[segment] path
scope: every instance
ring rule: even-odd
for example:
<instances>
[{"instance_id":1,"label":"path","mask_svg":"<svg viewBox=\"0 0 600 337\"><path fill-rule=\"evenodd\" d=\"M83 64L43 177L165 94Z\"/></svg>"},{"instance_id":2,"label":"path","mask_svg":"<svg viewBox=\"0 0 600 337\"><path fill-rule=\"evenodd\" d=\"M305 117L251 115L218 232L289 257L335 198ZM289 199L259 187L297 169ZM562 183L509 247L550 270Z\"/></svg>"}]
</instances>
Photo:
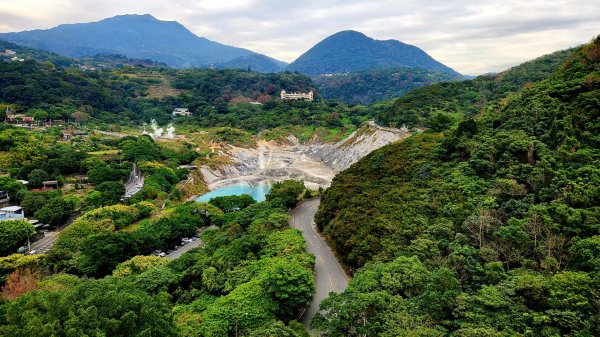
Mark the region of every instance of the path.
<instances>
[{"instance_id":1,"label":"path","mask_svg":"<svg viewBox=\"0 0 600 337\"><path fill-rule=\"evenodd\" d=\"M198 230L198 239L195 240L190 243L188 243L181 247L171 252L165 256L167 258L171 260L173 260L179 257L192 249L202 246L201 233L205 231L207 229L216 228L216 226L212 225L214 226L203 227Z\"/></svg>"},{"instance_id":2,"label":"path","mask_svg":"<svg viewBox=\"0 0 600 337\"><path fill-rule=\"evenodd\" d=\"M309 308L307 309L302 317L301 322L308 328L310 320L318 311L320 302L327 297L330 292L343 292L346 288L348 284L348 278L329 247L321 236L317 231L314 224L314 217L320 202L319 198L305 201L299 205L293 210L290 224L292 227L300 229L307 244L307 251L315 255L315 267L314 271L315 275L316 292Z\"/></svg>"},{"instance_id":3,"label":"path","mask_svg":"<svg viewBox=\"0 0 600 337\"><path fill-rule=\"evenodd\" d=\"M45 233L44 237L36 241L31 243L31 251L36 251L36 254L46 253L53 245L58 238L60 232L69 226L81 213L77 212L72 214L66 223L56 228L55 230L46 232Z\"/></svg>"},{"instance_id":4,"label":"path","mask_svg":"<svg viewBox=\"0 0 600 337\"><path fill-rule=\"evenodd\" d=\"M124 184L126 192L123 198L129 198L142 189L144 182L144 178L138 166L135 163L129 176L128 181Z\"/></svg>"}]
</instances>

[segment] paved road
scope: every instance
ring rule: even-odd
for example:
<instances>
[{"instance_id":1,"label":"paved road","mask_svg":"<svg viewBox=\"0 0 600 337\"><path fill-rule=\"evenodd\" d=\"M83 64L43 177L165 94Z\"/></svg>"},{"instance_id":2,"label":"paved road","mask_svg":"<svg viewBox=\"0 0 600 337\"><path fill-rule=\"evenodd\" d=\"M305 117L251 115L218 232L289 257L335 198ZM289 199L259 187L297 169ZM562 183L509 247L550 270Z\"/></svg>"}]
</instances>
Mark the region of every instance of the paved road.
<instances>
[{"instance_id":1,"label":"paved road","mask_svg":"<svg viewBox=\"0 0 600 337\"><path fill-rule=\"evenodd\" d=\"M144 182L144 178L138 166L135 163L129 176L128 181L124 184L126 191L124 198L129 198L142 189Z\"/></svg>"},{"instance_id":2,"label":"paved road","mask_svg":"<svg viewBox=\"0 0 600 337\"><path fill-rule=\"evenodd\" d=\"M171 260L177 259L179 257L188 251L194 248L198 247L202 245L202 241L200 239L196 239L196 240L181 247L176 250L173 251L165 256L167 258Z\"/></svg>"},{"instance_id":3,"label":"paved road","mask_svg":"<svg viewBox=\"0 0 600 337\"><path fill-rule=\"evenodd\" d=\"M314 216L318 208L320 201L319 199L312 199L302 203L294 209L290 222L291 227L301 229L307 245L307 251L314 254L316 258L314 274L315 272L316 292L311 304L302 317L301 321L307 327L310 320L318 311L320 302L327 297L330 292L342 292L346 289L348 282L348 278L330 249L322 237L317 231L314 224Z\"/></svg>"},{"instance_id":4,"label":"paved road","mask_svg":"<svg viewBox=\"0 0 600 337\"><path fill-rule=\"evenodd\" d=\"M45 233L44 237L36 241L31 243L31 251L35 250L37 254L46 253L53 245L58 238L60 232L70 225L81 213L77 212L72 214L65 224L59 227L52 231L46 232Z\"/></svg>"},{"instance_id":5,"label":"paved road","mask_svg":"<svg viewBox=\"0 0 600 337\"><path fill-rule=\"evenodd\" d=\"M200 237L194 241L183 246L173 251L165 256L167 258L173 260L179 257L189 250L202 246L201 233L208 229L214 228L218 228L215 226L210 226L208 227L203 227L198 230L198 234L200 234Z\"/></svg>"}]
</instances>

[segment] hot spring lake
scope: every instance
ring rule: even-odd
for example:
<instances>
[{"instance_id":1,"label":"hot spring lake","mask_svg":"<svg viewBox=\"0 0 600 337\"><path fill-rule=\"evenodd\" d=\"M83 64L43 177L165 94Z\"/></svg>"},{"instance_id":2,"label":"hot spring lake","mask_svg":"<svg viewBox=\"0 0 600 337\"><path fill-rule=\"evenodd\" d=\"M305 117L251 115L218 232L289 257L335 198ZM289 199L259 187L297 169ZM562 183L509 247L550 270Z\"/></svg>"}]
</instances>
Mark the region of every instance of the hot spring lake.
<instances>
[{"instance_id":1,"label":"hot spring lake","mask_svg":"<svg viewBox=\"0 0 600 337\"><path fill-rule=\"evenodd\" d=\"M215 197L237 195L247 194L253 197L256 201L260 202L265 200L268 193L271 187L271 183L267 181L263 181L252 185L248 183L243 183L228 185L221 187L215 189L203 195L196 198L195 200L199 202L207 202L211 199Z\"/></svg>"}]
</instances>

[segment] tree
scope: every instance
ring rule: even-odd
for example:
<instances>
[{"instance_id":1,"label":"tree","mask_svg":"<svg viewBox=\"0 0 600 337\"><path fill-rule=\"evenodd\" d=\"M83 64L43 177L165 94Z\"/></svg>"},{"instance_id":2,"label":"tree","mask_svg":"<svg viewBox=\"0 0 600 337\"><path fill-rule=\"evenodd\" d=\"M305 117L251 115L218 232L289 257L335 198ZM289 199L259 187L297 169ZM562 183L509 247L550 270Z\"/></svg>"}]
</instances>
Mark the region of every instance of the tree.
<instances>
[{"instance_id":1,"label":"tree","mask_svg":"<svg viewBox=\"0 0 600 337\"><path fill-rule=\"evenodd\" d=\"M95 187L95 191L101 192L101 205L111 205L119 202L119 201L126 191L124 186L122 183L113 181L106 181Z\"/></svg>"},{"instance_id":2,"label":"tree","mask_svg":"<svg viewBox=\"0 0 600 337\"><path fill-rule=\"evenodd\" d=\"M104 182L111 181L120 181L126 177L128 173L128 171L115 168L112 168L108 166L89 162L88 165L97 165L90 169L87 174L88 176L88 180L92 183L98 185Z\"/></svg>"},{"instance_id":3,"label":"tree","mask_svg":"<svg viewBox=\"0 0 600 337\"><path fill-rule=\"evenodd\" d=\"M165 258L156 256L148 256L138 255L118 265L113 272L113 276L121 277L139 274L150 269L167 265L169 261Z\"/></svg>"},{"instance_id":4,"label":"tree","mask_svg":"<svg viewBox=\"0 0 600 337\"><path fill-rule=\"evenodd\" d=\"M37 282L40 280L41 276L39 273L35 272L29 267L27 268L19 268L9 275L4 286L2 288L2 297L10 301L15 299L23 294L37 289Z\"/></svg>"},{"instance_id":5,"label":"tree","mask_svg":"<svg viewBox=\"0 0 600 337\"><path fill-rule=\"evenodd\" d=\"M42 186L43 181L49 180L49 176L47 172L41 169L34 169L29 173L28 178L29 181L32 187L38 187Z\"/></svg>"},{"instance_id":6,"label":"tree","mask_svg":"<svg viewBox=\"0 0 600 337\"><path fill-rule=\"evenodd\" d=\"M209 202L210 204L214 205L219 208L225 212L238 211L243 209L247 207L256 202L251 195L243 194L238 196L224 196L212 198Z\"/></svg>"},{"instance_id":7,"label":"tree","mask_svg":"<svg viewBox=\"0 0 600 337\"><path fill-rule=\"evenodd\" d=\"M15 179L12 178L7 176L1 176L0 179L0 191L4 191L8 193L9 197L14 200L17 199L17 194L21 191L26 191L27 189L25 185Z\"/></svg>"},{"instance_id":8,"label":"tree","mask_svg":"<svg viewBox=\"0 0 600 337\"><path fill-rule=\"evenodd\" d=\"M274 183L266 198L266 200L271 202L277 204L290 208L296 205L305 189L304 182L302 181L290 180L286 180L286 181Z\"/></svg>"},{"instance_id":9,"label":"tree","mask_svg":"<svg viewBox=\"0 0 600 337\"><path fill-rule=\"evenodd\" d=\"M22 199L21 205L24 209L27 216L32 215L44 206L48 200L48 196L44 193L40 193L30 192Z\"/></svg>"},{"instance_id":10,"label":"tree","mask_svg":"<svg viewBox=\"0 0 600 337\"><path fill-rule=\"evenodd\" d=\"M127 160L136 162L151 161L160 159L160 149L149 136L139 136L135 141L131 140L127 140L122 143L122 151L124 159Z\"/></svg>"},{"instance_id":11,"label":"tree","mask_svg":"<svg viewBox=\"0 0 600 337\"><path fill-rule=\"evenodd\" d=\"M58 197L50 200L39 210L35 212L34 216L39 220L44 223L48 224L55 227L60 225L64 223L70 216L75 208L75 206L73 202L69 200L62 197Z\"/></svg>"},{"instance_id":12,"label":"tree","mask_svg":"<svg viewBox=\"0 0 600 337\"><path fill-rule=\"evenodd\" d=\"M8 220L0 222L0 253L3 254L13 251L20 246L29 238L35 234L35 231L33 225L26 221L16 219L18 220Z\"/></svg>"},{"instance_id":13,"label":"tree","mask_svg":"<svg viewBox=\"0 0 600 337\"><path fill-rule=\"evenodd\" d=\"M278 305L278 310L275 312L277 316L286 319L290 319L297 316L298 312L304 307L308 305L313 296L315 288L312 269L306 268L299 263L297 259L289 258L277 258L270 261L269 265L264 269L263 280L263 285L266 291Z\"/></svg>"}]
</instances>

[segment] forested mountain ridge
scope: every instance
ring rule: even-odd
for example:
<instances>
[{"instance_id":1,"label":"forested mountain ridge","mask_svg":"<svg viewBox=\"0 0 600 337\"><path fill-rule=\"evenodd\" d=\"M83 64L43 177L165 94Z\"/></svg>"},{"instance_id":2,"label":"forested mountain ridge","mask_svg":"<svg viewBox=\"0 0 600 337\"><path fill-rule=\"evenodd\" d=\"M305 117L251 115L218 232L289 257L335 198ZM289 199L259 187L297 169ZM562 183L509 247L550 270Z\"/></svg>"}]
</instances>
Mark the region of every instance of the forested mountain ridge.
<instances>
[{"instance_id":1,"label":"forested mountain ridge","mask_svg":"<svg viewBox=\"0 0 600 337\"><path fill-rule=\"evenodd\" d=\"M251 51L218 43L196 35L177 22L159 20L150 15L121 15L90 23L64 24L50 29L8 33L0 33L0 38L26 46L52 51L65 56L72 57L88 56L98 54L122 54L130 57L153 60L166 63L171 66L186 68L191 67L205 67L255 53Z\"/></svg>"},{"instance_id":2,"label":"forested mountain ridge","mask_svg":"<svg viewBox=\"0 0 600 337\"><path fill-rule=\"evenodd\" d=\"M314 46L289 65L285 70L296 71L311 75L352 72L360 70L394 68L404 67L419 68L444 72L454 75L460 75L455 71L435 60L420 48L394 40L375 40L359 32L349 30L336 33L323 40Z\"/></svg>"},{"instance_id":3,"label":"forested mountain ridge","mask_svg":"<svg viewBox=\"0 0 600 337\"><path fill-rule=\"evenodd\" d=\"M230 126L254 132L291 124L330 127L337 127L350 123L358 127L367 117L368 111L364 108L351 108L336 102L322 103L318 91L310 78L299 73L282 72L275 74L266 74L242 70L188 69L184 70L163 68L127 67L120 69L101 69L94 71L84 71L74 68L27 60L23 62L0 62L0 104L8 104L17 112L32 116L41 121L73 118L74 114L80 117L79 122L103 124L138 125L153 118L163 123L172 121L171 110L182 106L193 112L193 117L177 121L203 127ZM313 102L283 102L278 98L281 89L289 91L314 91L317 100ZM1 109L0 119L4 119L5 110Z\"/></svg>"},{"instance_id":4,"label":"forested mountain ridge","mask_svg":"<svg viewBox=\"0 0 600 337\"><path fill-rule=\"evenodd\" d=\"M55 53L39 49L25 47L12 43L6 41L0 40L0 52L3 52L8 49L16 52L16 58L17 57L26 60L30 59L35 60L39 62L43 62L47 61L53 64L58 67L66 67L74 65L75 61L73 59L59 55ZM0 56L0 60L4 61L9 59L15 55L6 55L4 56Z\"/></svg>"},{"instance_id":5,"label":"forested mountain ridge","mask_svg":"<svg viewBox=\"0 0 600 337\"><path fill-rule=\"evenodd\" d=\"M378 102L403 96L415 89L443 81L454 81L463 80L464 77L447 73L417 68L392 68L388 69L372 69L340 74L331 74L315 76L311 77L319 89L324 98L331 99L335 99L350 104L354 104L369 105Z\"/></svg>"},{"instance_id":6,"label":"forested mountain ridge","mask_svg":"<svg viewBox=\"0 0 600 337\"><path fill-rule=\"evenodd\" d=\"M549 77L565 62L574 49L567 49L537 58L497 74L480 76L474 79L460 82L444 82L413 90L403 97L397 99L385 109L376 114L376 119L381 125L396 126L405 125L411 127L428 127L431 119L434 115L447 114L457 117L464 115L472 116L482 111L490 101L504 98L509 94L518 90L527 83L540 81Z\"/></svg>"},{"instance_id":7,"label":"forested mountain ridge","mask_svg":"<svg viewBox=\"0 0 600 337\"><path fill-rule=\"evenodd\" d=\"M216 67L220 69L248 69L253 71L257 71L263 73L276 73L280 71L286 67L287 63L269 57L264 55L258 54L251 54L238 57L232 60L225 62L216 64Z\"/></svg>"},{"instance_id":8,"label":"forested mountain ridge","mask_svg":"<svg viewBox=\"0 0 600 337\"><path fill-rule=\"evenodd\" d=\"M312 324L330 336L395 336L399 335L448 336L598 336L600 329L600 227L600 120L600 40L599 36L593 42L578 49L548 79L526 85L515 93L488 102L482 112L440 132L429 131L377 150L337 176L323 197L316 221L344 262L358 270L347 291L323 301L321 314Z\"/></svg>"}]
</instances>

